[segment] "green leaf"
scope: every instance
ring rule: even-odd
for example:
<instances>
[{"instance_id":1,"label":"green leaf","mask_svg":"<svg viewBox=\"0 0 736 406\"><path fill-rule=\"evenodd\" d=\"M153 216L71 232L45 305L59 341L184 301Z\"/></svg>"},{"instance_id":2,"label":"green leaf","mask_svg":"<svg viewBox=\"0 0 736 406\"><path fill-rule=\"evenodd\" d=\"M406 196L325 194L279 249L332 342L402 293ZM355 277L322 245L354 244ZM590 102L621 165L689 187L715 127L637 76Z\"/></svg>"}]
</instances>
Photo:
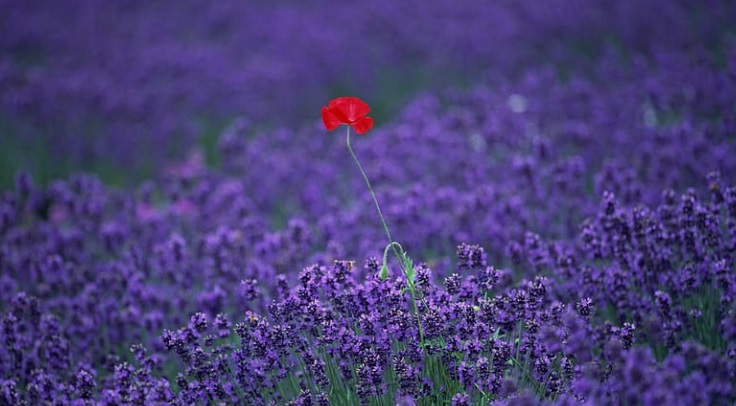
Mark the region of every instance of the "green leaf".
<instances>
[{"instance_id":1,"label":"green leaf","mask_svg":"<svg viewBox=\"0 0 736 406\"><path fill-rule=\"evenodd\" d=\"M408 270L406 275L408 279L410 285L413 285L414 283L415 277L415 273L412 268L412 270L409 271Z\"/></svg>"},{"instance_id":2,"label":"green leaf","mask_svg":"<svg viewBox=\"0 0 736 406\"><path fill-rule=\"evenodd\" d=\"M415 281L415 270L413 266L413 261L408 257L404 254L403 263L404 269L411 286L413 286Z\"/></svg>"},{"instance_id":3,"label":"green leaf","mask_svg":"<svg viewBox=\"0 0 736 406\"><path fill-rule=\"evenodd\" d=\"M500 332L500 328L496 328L496 329L493 334L493 339L496 340L500 338L501 337Z\"/></svg>"}]
</instances>

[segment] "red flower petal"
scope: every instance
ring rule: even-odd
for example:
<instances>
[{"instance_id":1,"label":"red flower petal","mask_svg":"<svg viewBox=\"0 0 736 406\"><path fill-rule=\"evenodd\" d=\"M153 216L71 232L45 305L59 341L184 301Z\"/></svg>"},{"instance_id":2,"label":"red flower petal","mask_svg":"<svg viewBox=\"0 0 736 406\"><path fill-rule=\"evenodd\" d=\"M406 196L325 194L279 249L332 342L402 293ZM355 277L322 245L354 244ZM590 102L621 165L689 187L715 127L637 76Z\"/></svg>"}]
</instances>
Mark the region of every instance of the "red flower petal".
<instances>
[{"instance_id":1,"label":"red flower petal","mask_svg":"<svg viewBox=\"0 0 736 406\"><path fill-rule=\"evenodd\" d=\"M343 124L351 125L358 134L363 134L370 130L373 126L374 120L366 115L370 112L370 107L364 102L356 97L338 97L328 102L327 106L322 107L321 114L323 122L327 130L332 130Z\"/></svg>"},{"instance_id":2,"label":"red flower petal","mask_svg":"<svg viewBox=\"0 0 736 406\"><path fill-rule=\"evenodd\" d=\"M326 106L322 108L321 113L322 119L326 129L331 131L338 127L339 125L343 124L343 121L335 115L333 110Z\"/></svg>"},{"instance_id":3,"label":"red flower petal","mask_svg":"<svg viewBox=\"0 0 736 406\"><path fill-rule=\"evenodd\" d=\"M341 97L334 99L328 103L328 107L334 112L335 116L342 120L346 120L342 123L348 124L355 123L356 121L370 112L370 107L363 101L356 97Z\"/></svg>"},{"instance_id":4,"label":"red flower petal","mask_svg":"<svg viewBox=\"0 0 736 406\"><path fill-rule=\"evenodd\" d=\"M368 131L373 127L374 122L373 118L367 116L363 116L357 120L352 124L353 129L355 130L357 134L364 134Z\"/></svg>"}]
</instances>

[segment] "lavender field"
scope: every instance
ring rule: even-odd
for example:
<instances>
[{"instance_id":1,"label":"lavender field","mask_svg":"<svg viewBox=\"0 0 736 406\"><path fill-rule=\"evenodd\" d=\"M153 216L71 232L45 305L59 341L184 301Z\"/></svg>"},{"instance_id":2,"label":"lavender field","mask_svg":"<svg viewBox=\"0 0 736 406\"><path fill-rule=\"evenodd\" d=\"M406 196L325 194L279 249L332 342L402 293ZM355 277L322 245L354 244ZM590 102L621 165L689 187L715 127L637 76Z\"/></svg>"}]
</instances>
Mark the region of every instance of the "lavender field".
<instances>
[{"instance_id":1,"label":"lavender field","mask_svg":"<svg viewBox=\"0 0 736 406\"><path fill-rule=\"evenodd\" d=\"M234 1L0 0L0 405L714 405L736 405L736 2L725 0L510 0ZM374 124L368 131L334 111L334 131L323 109L340 96L358 96L369 105ZM347 147L343 122L355 128Z\"/></svg>"}]
</instances>

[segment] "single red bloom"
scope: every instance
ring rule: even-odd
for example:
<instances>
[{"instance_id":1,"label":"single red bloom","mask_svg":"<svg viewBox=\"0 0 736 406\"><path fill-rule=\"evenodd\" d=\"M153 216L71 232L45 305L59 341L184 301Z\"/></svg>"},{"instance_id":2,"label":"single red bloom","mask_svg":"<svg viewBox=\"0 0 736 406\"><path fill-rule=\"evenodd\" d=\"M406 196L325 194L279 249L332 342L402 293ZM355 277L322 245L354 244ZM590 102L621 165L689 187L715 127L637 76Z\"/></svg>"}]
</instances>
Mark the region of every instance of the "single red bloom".
<instances>
[{"instance_id":1,"label":"single red bloom","mask_svg":"<svg viewBox=\"0 0 736 406\"><path fill-rule=\"evenodd\" d=\"M327 106L322 107L321 114L323 122L327 130L333 130L342 124L349 125L359 134L364 134L373 127L374 119L367 115L371 108L364 102L356 97L339 97L328 102Z\"/></svg>"}]
</instances>

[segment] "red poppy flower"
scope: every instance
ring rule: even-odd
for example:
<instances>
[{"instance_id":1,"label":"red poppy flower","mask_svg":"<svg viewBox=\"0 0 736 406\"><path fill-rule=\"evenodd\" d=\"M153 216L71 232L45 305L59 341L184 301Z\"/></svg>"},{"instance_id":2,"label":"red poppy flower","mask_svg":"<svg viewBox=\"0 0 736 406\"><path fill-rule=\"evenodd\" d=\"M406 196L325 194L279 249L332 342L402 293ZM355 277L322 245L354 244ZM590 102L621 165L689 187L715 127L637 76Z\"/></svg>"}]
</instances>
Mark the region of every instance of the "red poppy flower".
<instances>
[{"instance_id":1,"label":"red poppy flower","mask_svg":"<svg viewBox=\"0 0 736 406\"><path fill-rule=\"evenodd\" d=\"M349 125L359 134L364 134L372 128L374 122L373 118L366 116L371 108L364 102L356 97L339 97L328 102L327 106L322 107L321 114L323 122L327 130L333 130L342 124Z\"/></svg>"}]
</instances>

